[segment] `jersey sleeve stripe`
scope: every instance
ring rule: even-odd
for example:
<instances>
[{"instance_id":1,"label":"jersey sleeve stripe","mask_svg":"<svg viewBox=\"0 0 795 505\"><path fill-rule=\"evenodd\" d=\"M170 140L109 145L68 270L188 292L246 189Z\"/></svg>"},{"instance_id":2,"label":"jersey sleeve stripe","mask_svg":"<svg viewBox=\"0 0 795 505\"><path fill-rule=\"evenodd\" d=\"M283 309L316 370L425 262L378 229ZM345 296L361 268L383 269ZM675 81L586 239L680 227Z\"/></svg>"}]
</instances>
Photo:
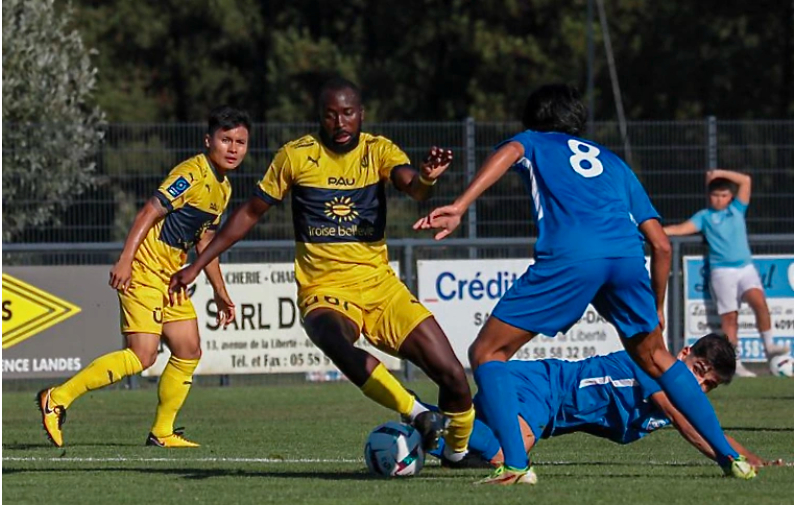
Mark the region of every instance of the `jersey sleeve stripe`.
<instances>
[{"instance_id":1,"label":"jersey sleeve stripe","mask_svg":"<svg viewBox=\"0 0 795 505\"><path fill-rule=\"evenodd\" d=\"M258 197L267 203L273 205L279 205L282 201L275 198L267 193L261 188L257 187L254 192L254 196Z\"/></svg>"},{"instance_id":2,"label":"jersey sleeve stripe","mask_svg":"<svg viewBox=\"0 0 795 505\"><path fill-rule=\"evenodd\" d=\"M161 203L167 210L169 212L173 212L173 206L171 202L168 197L158 190L154 194L153 196L158 199Z\"/></svg>"}]
</instances>

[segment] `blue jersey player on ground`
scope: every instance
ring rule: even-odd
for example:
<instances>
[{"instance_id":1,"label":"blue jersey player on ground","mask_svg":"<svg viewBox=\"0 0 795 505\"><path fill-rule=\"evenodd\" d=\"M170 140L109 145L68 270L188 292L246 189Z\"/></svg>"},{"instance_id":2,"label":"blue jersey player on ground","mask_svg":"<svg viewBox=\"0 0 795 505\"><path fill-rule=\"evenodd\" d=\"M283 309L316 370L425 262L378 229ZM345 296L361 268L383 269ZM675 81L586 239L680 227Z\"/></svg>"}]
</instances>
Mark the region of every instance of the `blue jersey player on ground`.
<instances>
[{"instance_id":1,"label":"blue jersey player on ground","mask_svg":"<svg viewBox=\"0 0 795 505\"><path fill-rule=\"evenodd\" d=\"M415 229L440 229L435 238L440 240L455 231L469 206L512 167L518 171L530 190L538 231L534 263L502 297L469 350L470 363L480 392L480 406L505 453L505 463L482 483L497 484L531 483L532 475L517 418L520 408L506 363L520 347L539 334L552 336L568 330L581 316L590 302L608 322L614 325L628 354L662 389L700 435L707 441L727 475L750 479L756 475L752 466L728 443L712 407L690 371L665 348L662 335L665 288L670 269L671 249L657 214L641 184L623 160L603 146L577 136L585 124L587 111L575 89L564 84L544 85L528 97L523 116L524 131L500 144L485 162L462 195L451 205L438 208L414 224ZM651 284L645 266L643 237L651 246Z\"/></svg>"},{"instance_id":2,"label":"blue jersey player on ground","mask_svg":"<svg viewBox=\"0 0 795 505\"><path fill-rule=\"evenodd\" d=\"M572 362L553 359L534 361L509 361L506 366L515 389L520 408L518 418L524 442L524 450L529 453L539 440L576 432L583 432L624 444L634 442L663 427L673 424L687 441L709 458L716 459L715 453L670 401L657 382L639 368L624 350L605 356L596 356L582 361ZM710 333L678 354L678 359L685 363L705 393L730 382L735 372L734 348L726 338ZM481 393L474 397L478 417L469 443L471 467L479 462L499 467L505 460L499 443L479 406ZM756 468L771 464L782 464L781 460L765 461L728 436L730 444ZM429 453L440 458L442 446ZM535 480L534 473L528 479Z\"/></svg>"}]
</instances>

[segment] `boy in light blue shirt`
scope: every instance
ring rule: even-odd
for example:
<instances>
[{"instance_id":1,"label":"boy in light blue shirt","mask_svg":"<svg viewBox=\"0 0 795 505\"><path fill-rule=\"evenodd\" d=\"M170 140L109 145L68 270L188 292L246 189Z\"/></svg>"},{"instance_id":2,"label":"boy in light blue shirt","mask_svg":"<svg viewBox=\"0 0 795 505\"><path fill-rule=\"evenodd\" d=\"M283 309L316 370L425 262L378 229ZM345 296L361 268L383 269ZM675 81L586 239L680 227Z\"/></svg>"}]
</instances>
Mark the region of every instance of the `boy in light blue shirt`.
<instances>
[{"instance_id":1,"label":"boy in light blue shirt","mask_svg":"<svg viewBox=\"0 0 795 505\"><path fill-rule=\"evenodd\" d=\"M689 220L679 224L664 227L665 234L677 236L703 232L709 245L708 262L710 277L710 289L721 319L722 330L736 348L738 343L738 310L743 300L754 310L758 329L763 340L766 355L769 361L775 356L790 352L787 347L774 344L771 328L771 319L760 278L752 262L752 255L749 247L745 219L751 193L751 177L737 172L717 169L707 172L707 185L709 197L709 207L694 214ZM736 372L739 377L754 377L754 373L744 367L738 359Z\"/></svg>"}]
</instances>

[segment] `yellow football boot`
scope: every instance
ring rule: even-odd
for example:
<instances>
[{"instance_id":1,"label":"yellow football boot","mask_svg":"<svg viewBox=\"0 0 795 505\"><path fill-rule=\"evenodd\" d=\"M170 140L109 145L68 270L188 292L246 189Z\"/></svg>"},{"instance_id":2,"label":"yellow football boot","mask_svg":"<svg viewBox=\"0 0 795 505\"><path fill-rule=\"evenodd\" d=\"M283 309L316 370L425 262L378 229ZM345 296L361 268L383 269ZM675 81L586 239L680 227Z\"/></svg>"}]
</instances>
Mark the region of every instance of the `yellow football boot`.
<instances>
[{"instance_id":1,"label":"yellow football boot","mask_svg":"<svg viewBox=\"0 0 795 505\"><path fill-rule=\"evenodd\" d=\"M50 395L53 388L47 388L39 392L36 397L36 403L42 415L42 425L49 439L56 447L63 447L63 439L62 426L66 417L66 410L61 406L52 404Z\"/></svg>"},{"instance_id":2,"label":"yellow football boot","mask_svg":"<svg viewBox=\"0 0 795 505\"><path fill-rule=\"evenodd\" d=\"M184 438L182 430L175 430L172 434L165 437L158 437L150 432L144 445L165 448L197 448L201 445L197 443Z\"/></svg>"}]
</instances>

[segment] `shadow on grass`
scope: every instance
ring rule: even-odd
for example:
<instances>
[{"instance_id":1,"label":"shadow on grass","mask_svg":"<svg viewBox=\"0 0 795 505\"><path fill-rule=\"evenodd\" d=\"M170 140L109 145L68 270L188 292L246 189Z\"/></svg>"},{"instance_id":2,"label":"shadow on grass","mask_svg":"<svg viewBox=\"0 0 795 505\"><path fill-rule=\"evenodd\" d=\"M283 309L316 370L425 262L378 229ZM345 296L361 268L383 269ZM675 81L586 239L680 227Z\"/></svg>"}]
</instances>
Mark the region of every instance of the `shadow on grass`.
<instances>
[{"instance_id":1,"label":"shadow on grass","mask_svg":"<svg viewBox=\"0 0 795 505\"><path fill-rule=\"evenodd\" d=\"M159 474L159 475L180 477L189 480L203 480L219 478L265 478L288 479L317 479L333 481L383 481L387 480L368 473L363 469L349 472L308 471L248 471L236 469L182 469L168 468L164 469L112 467L102 468L41 468L27 469L2 467L3 476L56 473L60 474L93 472L134 473L149 475ZM414 479L392 479L392 480L409 482L413 480L448 480L475 479L484 476L470 472L450 471L442 474L435 472L431 475L425 474ZM639 479L670 480L672 475L656 475L636 471L638 464L633 464L634 469L625 473L600 474L598 478L617 479ZM582 479L582 473L563 471L556 471L552 468L546 468L544 478ZM714 475L691 475L687 479L696 480L710 480L723 478L717 471ZM579 463L570 466L587 465L592 463Z\"/></svg>"},{"instance_id":2,"label":"shadow on grass","mask_svg":"<svg viewBox=\"0 0 795 505\"><path fill-rule=\"evenodd\" d=\"M155 474L180 477L190 480L202 480L214 478L271 478L304 479L343 480L378 481L384 480L363 470L347 472L321 472L308 470L304 472L290 471L248 471L236 469L199 469L195 468L185 469L165 468L161 469L151 468L108 467L104 468L36 468L30 469L8 468L4 466L2 470L3 477L18 474L51 473L70 473L101 472Z\"/></svg>"},{"instance_id":3,"label":"shadow on grass","mask_svg":"<svg viewBox=\"0 0 795 505\"><path fill-rule=\"evenodd\" d=\"M52 451L59 450L64 451L70 448L81 447L144 447L144 443L137 443L99 442L69 443L67 447L61 448L56 447L50 443L46 442L42 442L40 443L3 443L2 448L4 451L9 450L48 450Z\"/></svg>"}]
</instances>

